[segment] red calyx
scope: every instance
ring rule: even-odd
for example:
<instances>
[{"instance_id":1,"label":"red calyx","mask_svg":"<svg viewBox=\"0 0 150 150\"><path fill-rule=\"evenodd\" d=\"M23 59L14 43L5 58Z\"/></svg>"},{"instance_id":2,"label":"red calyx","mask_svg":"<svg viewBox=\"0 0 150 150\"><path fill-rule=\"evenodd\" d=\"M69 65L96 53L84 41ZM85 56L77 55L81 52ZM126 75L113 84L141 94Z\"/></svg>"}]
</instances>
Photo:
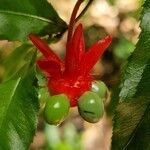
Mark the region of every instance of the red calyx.
<instances>
[{"instance_id":1,"label":"red calyx","mask_svg":"<svg viewBox=\"0 0 150 150\"><path fill-rule=\"evenodd\" d=\"M78 98L85 92L91 89L91 83L94 79L92 75L90 74L91 70L98 60L103 54L104 52L110 44L112 40L113 39L109 36L100 41L95 44L85 52L85 47L83 33L83 29L81 24L79 24L70 40L68 41L66 49L66 56L64 61L59 58L43 40L32 34L28 35L30 39L33 43L40 51L43 54L44 58L42 59L37 60L37 64L42 71L44 72L47 77L48 81L48 88L50 93L54 95L55 94L59 94L63 93L67 95L68 96L70 100L70 104L72 107L77 105Z\"/></svg>"}]
</instances>

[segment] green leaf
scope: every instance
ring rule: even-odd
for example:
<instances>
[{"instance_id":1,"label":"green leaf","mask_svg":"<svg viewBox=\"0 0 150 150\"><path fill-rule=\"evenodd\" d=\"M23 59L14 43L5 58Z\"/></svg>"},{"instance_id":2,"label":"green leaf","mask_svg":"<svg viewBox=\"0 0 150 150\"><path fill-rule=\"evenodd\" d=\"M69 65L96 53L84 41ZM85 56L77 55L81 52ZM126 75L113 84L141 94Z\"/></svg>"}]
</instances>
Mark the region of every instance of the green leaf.
<instances>
[{"instance_id":1,"label":"green leaf","mask_svg":"<svg viewBox=\"0 0 150 150\"><path fill-rule=\"evenodd\" d=\"M59 17L57 13L54 9L51 4L50 4L45 0L0 0L0 39L15 40L23 41L28 39L27 38L28 34L32 32L43 36L46 35L59 34L65 31L66 27L66 23Z\"/></svg>"},{"instance_id":2,"label":"green leaf","mask_svg":"<svg viewBox=\"0 0 150 150\"><path fill-rule=\"evenodd\" d=\"M5 150L11 149L12 150L24 150L28 149L31 142L35 133L35 131L37 123L37 113L39 108L37 93L35 86L36 82L35 74L34 69L34 64L36 56L36 51L28 44L23 44L15 49L4 61L3 64L5 68L5 75L3 80L3 84L0 85L0 106L1 110L0 119L0 149Z\"/></svg>"},{"instance_id":3,"label":"green leaf","mask_svg":"<svg viewBox=\"0 0 150 150\"><path fill-rule=\"evenodd\" d=\"M116 89L119 95L115 101L120 103L117 107L112 105L113 111L115 107L116 108L114 120L114 125L112 141L112 150L150 150L150 127L149 129L150 123L150 119L149 115L150 111L150 59L150 52L149 54L150 46L150 16L149 18L150 12L150 0L146 0L143 9L141 21L141 27L142 31L141 33L135 50L129 59L124 71L123 75L123 79L121 83L120 90Z\"/></svg>"},{"instance_id":4,"label":"green leaf","mask_svg":"<svg viewBox=\"0 0 150 150\"><path fill-rule=\"evenodd\" d=\"M141 23L141 27L142 31L140 35L139 40L136 46L136 48L133 54L129 59L129 61L127 65L126 66L122 82L120 96L121 100L127 100L131 98L135 95L139 84L143 75L143 73L147 66L148 62L150 59L150 51L149 53L150 47L150 16L149 18L150 12L150 0L147 0L144 5L143 7L144 7L142 14Z\"/></svg>"},{"instance_id":5,"label":"green leaf","mask_svg":"<svg viewBox=\"0 0 150 150\"><path fill-rule=\"evenodd\" d=\"M138 103L137 100L136 100L132 102L126 102L120 103L117 107L115 114L114 123L113 135L112 140L112 150L128 150L129 147L132 142L136 143L133 145L131 149L137 150L138 150L138 148L136 149L135 148L139 142L136 135L137 133L139 137L142 137L147 136L147 139L150 138L150 131L148 127L147 129L148 124L147 123L144 127L142 124L142 121L145 120L148 122L148 118L146 117L145 119L145 115L149 115L147 114L147 110L149 103L147 102L145 102L145 98L143 97L139 98L138 99ZM142 139L140 145L141 143L141 146L139 150L150 150L148 149L142 149L143 146L147 147L149 142L149 140L145 141L142 141L145 139ZM141 131L145 134L138 134L140 128L143 128L143 131ZM142 143L146 142L145 143L145 144ZM146 135L145 133L146 131ZM135 141L136 139L136 142Z\"/></svg>"},{"instance_id":6,"label":"green leaf","mask_svg":"<svg viewBox=\"0 0 150 150\"><path fill-rule=\"evenodd\" d=\"M4 65L5 72L4 76L3 81L6 81L12 79L17 78L24 74L26 74L29 67L34 64L36 52L35 51L30 44L24 44L18 47L7 57L5 59L3 62L3 67Z\"/></svg>"},{"instance_id":7,"label":"green leaf","mask_svg":"<svg viewBox=\"0 0 150 150\"><path fill-rule=\"evenodd\" d=\"M150 105L149 105L146 110L143 117L141 119L139 124L138 125L137 130L136 130L134 135L132 136L130 141L126 148L126 149L131 150L135 149L136 150L150 150L150 127L149 129L150 125L150 115L149 117L150 111Z\"/></svg>"},{"instance_id":8,"label":"green leaf","mask_svg":"<svg viewBox=\"0 0 150 150\"><path fill-rule=\"evenodd\" d=\"M1 110L0 117L0 149L3 150L26 150L30 147L29 146L32 141L35 132L37 121L38 103L37 92L34 86L35 75L33 71L32 69L25 77L18 78L20 79L12 80L8 81L0 85L0 106Z\"/></svg>"}]
</instances>

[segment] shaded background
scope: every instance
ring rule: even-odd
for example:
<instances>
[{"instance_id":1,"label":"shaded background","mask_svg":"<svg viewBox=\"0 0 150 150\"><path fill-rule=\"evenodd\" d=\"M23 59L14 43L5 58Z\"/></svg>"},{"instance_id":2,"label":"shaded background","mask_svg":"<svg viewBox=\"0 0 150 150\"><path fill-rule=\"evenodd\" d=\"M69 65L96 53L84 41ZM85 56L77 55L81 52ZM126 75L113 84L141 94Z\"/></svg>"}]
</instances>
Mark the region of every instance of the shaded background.
<instances>
[{"instance_id":1,"label":"shaded background","mask_svg":"<svg viewBox=\"0 0 150 150\"><path fill-rule=\"evenodd\" d=\"M103 57L95 66L93 70L93 74L99 79L105 82L109 88L110 92L109 94L111 95L111 88L119 81L121 69L126 62L127 59L134 50L134 46L138 39L138 36L140 32L139 25L139 16L143 0L95 0L87 12L82 18L79 22L83 22L86 45L87 48L100 39L108 35L113 35L113 42L105 53ZM71 109L68 117L59 127L51 126L45 123L42 117L42 109L45 103L49 98L46 88L40 88L39 98L41 106L41 112L39 115L39 123L36 135L34 139L33 143L30 148L32 150L98 150L109 150L110 146L112 130L112 123L110 118L105 114L103 118L99 122L95 124L91 124L84 121L79 115L76 108ZM68 22L74 5L77 0L49 0L52 4L59 14L61 18ZM17 42L0 41L0 79L4 77L5 70L2 64L2 62L12 51L18 44ZM65 55L66 33L59 42L51 44L52 49L54 49L57 54L63 57ZM39 83L40 85L45 84L45 80L43 78L41 74L38 74ZM108 105L110 99L107 99L106 105Z\"/></svg>"}]
</instances>

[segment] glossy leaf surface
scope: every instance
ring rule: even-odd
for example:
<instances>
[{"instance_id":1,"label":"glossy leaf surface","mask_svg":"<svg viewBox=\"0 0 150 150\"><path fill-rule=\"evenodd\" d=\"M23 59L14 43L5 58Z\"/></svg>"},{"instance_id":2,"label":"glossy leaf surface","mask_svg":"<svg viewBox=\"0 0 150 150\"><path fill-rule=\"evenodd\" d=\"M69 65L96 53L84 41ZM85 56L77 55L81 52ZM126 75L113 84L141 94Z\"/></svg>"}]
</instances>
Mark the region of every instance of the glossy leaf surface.
<instances>
[{"instance_id":1,"label":"glossy leaf surface","mask_svg":"<svg viewBox=\"0 0 150 150\"><path fill-rule=\"evenodd\" d=\"M54 9L51 4L50 4L45 0L1 0L0 3L0 39L15 40L23 41L26 40L29 33L34 33L42 35L45 35L50 34L48 35L56 34L60 33L64 31L66 27L66 23L60 19L60 18L57 13Z\"/></svg>"},{"instance_id":2,"label":"glossy leaf surface","mask_svg":"<svg viewBox=\"0 0 150 150\"><path fill-rule=\"evenodd\" d=\"M114 121L114 125L112 141L112 150L149 150L150 148L149 139L150 141L150 119L149 115L150 109L150 98L149 100L150 94L150 55L149 51L150 47L150 25L149 27L150 21L149 15L150 9L150 1L146 0L143 6L141 21L141 27L142 31L141 33L135 50L129 59L127 64L123 73L123 78L120 89L121 90L117 89L115 93L121 93L119 95L115 94L112 100L112 104L119 102L119 104L116 109L115 114ZM112 110L113 112L116 105L112 105Z\"/></svg>"},{"instance_id":3,"label":"glossy leaf surface","mask_svg":"<svg viewBox=\"0 0 150 150\"><path fill-rule=\"evenodd\" d=\"M29 148L30 144L32 141L35 134L35 132L37 121L38 103L37 92L35 88L33 83L35 79L34 73L35 72L31 71L24 77L14 80L10 80L0 85L0 106L1 110L0 117L0 149L3 150L9 150L7 149L16 150L25 150Z\"/></svg>"}]
</instances>

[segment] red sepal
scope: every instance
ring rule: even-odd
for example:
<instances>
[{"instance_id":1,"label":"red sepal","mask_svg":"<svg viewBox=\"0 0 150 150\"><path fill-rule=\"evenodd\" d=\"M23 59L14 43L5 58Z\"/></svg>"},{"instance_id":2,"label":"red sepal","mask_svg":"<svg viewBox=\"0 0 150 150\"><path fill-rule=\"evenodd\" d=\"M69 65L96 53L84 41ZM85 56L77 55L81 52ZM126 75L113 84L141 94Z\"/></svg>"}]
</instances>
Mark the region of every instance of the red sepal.
<instances>
[{"instance_id":1,"label":"red sepal","mask_svg":"<svg viewBox=\"0 0 150 150\"><path fill-rule=\"evenodd\" d=\"M106 49L110 44L112 40L113 39L109 36L93 45L85 54L85 49L82 24L81 26L81 23L76 29L73 36L69 41L67 44L67 48L65 60L65 63L53 52L45 42L36 36L32 34L29 35L29 37L34 44L43 54L45 58L37 61L38 66L43 70L48 78L48 88L51 94L59 94L63 93L67 95L70 100L70 104L72 107L77 105L78 98L85 92L91 88L91 84L93 80L93 78L90 74L91 69L102 55Z\"/></svg>"},{"instance_id":2,"label":"red sepal","mask_svg":"<svg viewBox=\"0 0 150 150\"><path fill-rule=\"evenodd\" d=\"M45 41L41 39L37 36L33 34L29 34L29 37L30 39L33 43L44 56L44 57L48 59L52 59L56 61L61 64L62 62L60 58L54 53Z\"/></svg>"},{"instance_id":3,"label":"red sepal","mask_svg":"<svg viewBox=\"0 0 150 150\"><path fill-rule=\"evenodd\" d=\"M40 69L43 70L43 71L46 75L47 77L52 78L59 78L61 75L62 74L61 69L62 69L60 65L61 64L56 63L58 62L48 60L46 59L39 59L41 60L37 60L36 62Z\"/></svg>"},{"instance_id":4,"label":"red sepal","mask_svg":"<svg viewBox=\"0 0 150 150\"><path fill-rule=\"evenodd\" d=\"M73 36L72 38L67 45L67 49L66 53L65 64L66 68L65 73L69 75L70 74L76 74L78 71L80 62L85 50L84 40L83 33L83 29L82 24L79 24L75 31Z\"/></svg>"},{"instance_id":5,"label":"red sepal","mask_svg":"<svg viewBox=\"0 0 150 150\"><path fill-rule=\"evenodd\" d=\"M111 36L107 36L107 37L102 40L101 40L93 45L87 52L83 55L80 67L80 74L83 75L83 76L88 74L91 70L98 60L103 54L106 50L110 44L112 40L112 37Z\"/></svg>"}]
</instances>

